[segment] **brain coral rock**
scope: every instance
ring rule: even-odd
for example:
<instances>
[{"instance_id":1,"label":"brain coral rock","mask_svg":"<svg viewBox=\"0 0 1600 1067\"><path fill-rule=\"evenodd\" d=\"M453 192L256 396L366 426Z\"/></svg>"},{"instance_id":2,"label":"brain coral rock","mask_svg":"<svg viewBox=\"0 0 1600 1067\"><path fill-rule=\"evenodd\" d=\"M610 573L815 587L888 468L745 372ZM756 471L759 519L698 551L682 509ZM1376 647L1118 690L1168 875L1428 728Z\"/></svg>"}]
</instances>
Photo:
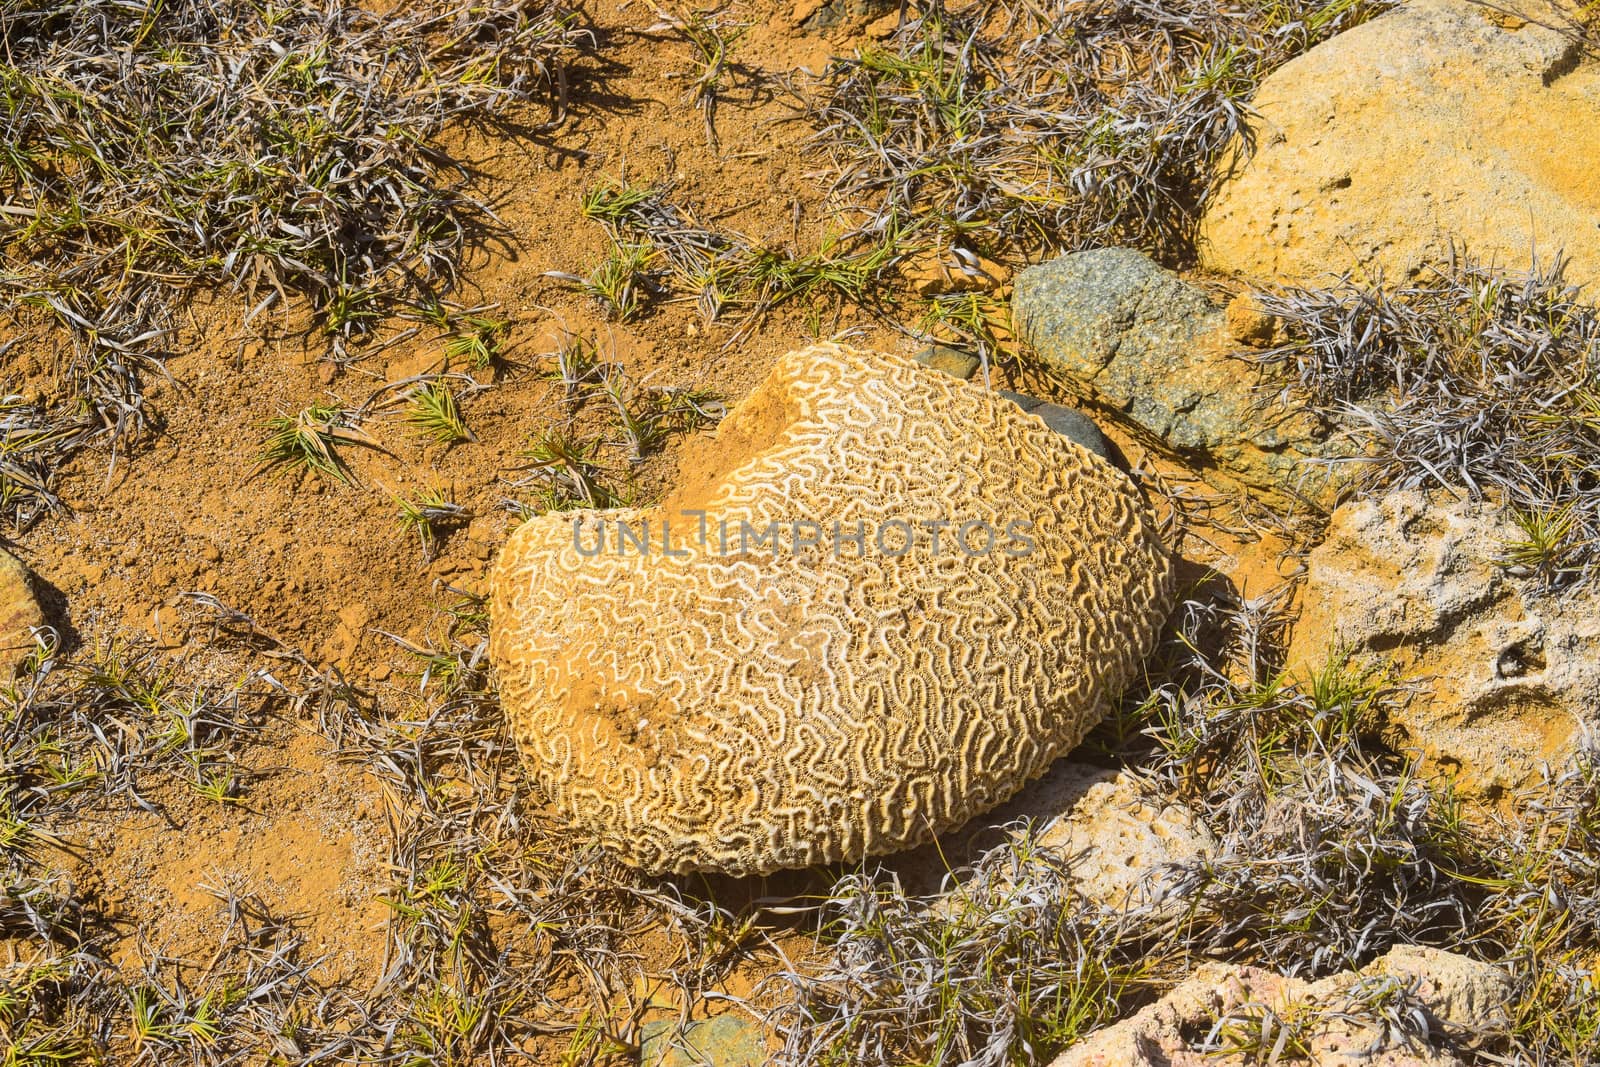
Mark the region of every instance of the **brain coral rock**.
<instances>
[{"instance_id":1,"label":"brain coral rock","mask_svg":"<svg viewBox=\"0 0 1600 1067\"><path fill-rule=\"evenodd\" d=\"M566 818L630 863L654 872L713 870L740 876L909 848L1000 804L1072 746L1097 722L1151 649L1171 601L1169 560L1138 490L1115 468L989 392L899 357L824 344L787 355L709 439L688 442L676 492L659 507L542 515L515 530L492 571L492 651L511 728L532 771ZM662 523L670 525L670 553L661 544Z\"/></svg>"}]
</instances>

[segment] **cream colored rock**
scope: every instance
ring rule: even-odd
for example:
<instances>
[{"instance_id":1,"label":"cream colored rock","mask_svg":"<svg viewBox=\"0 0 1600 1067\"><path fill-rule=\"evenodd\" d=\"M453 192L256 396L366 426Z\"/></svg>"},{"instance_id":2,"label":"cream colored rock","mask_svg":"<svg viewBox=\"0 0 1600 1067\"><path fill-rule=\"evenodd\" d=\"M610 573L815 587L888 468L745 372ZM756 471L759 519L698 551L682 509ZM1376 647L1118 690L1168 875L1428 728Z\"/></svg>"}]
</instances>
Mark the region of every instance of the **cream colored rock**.
<instances>
[{"instance_id":1,"label":"cream colored rock","mask_svg":"<svg viewBox=\"0 0 1600 1067\"><path fill-rule=\"evenodd\" d=\"M1532 22L1468 0L1412 0L1364 25L1349 30L1286 64L1264 81L1253 100L1255 151L1221 187L1205 213L1201 233L1204 265L1269 281L1315 281L1329 272L1380 270L1393 281L1444 257L1454 236L1478 257L1525 269L1534 246L1545 260L1562 248L1571 258L1571 281L1600 281L1600 65L1572 37L1537 23L1558 24L1559 12L1529 11Z\"/></svg>"},{"instance_id":2,"label":"cream colored rock","mask_svg":"<svg viewBox=\"0 0 1600 1067\"><path fill-rule=\"evenodd\" d=\"M30 574L21 561L8 552L0 549L0 677L9 677L17 671L35 646L34 629L45 625L44 617L33 592Z\"/></svg>"},{"instance_id":3,"label":"cream colored rock","mask_svg":"<svg viewBox=\"0 0 1600 1067\"><path fill-rule=\"evenodd\" d=\"M1183 866L1198 863L1218 847L1214 836L1186 807L1161 795L1155 787L1128 771L1118 772L1071 763L1060 765L1001 811L1009 811L1024 801L1031 814L1060 813L1042 823L1036 843L1059 854L1068 864L1076 891L1091 902L1114 910L1168 902Z\"/></svg>"},{"instance_id":4,"label":"cream colored rock","mask_svg":"<svg viewBox=\"0 0 1600 1067\"><path fill-rule=\"evenodd\" d=\"M1300 613L1289 651L1289 666L1305 676L1344 650L1363 663L1391 665L1402 677L1421 679L1413 694L1388 725L1385 739L1393 748L1420 750L1431 770L1454 775L1463 797L1492 799L1535 778L1543 761L1557 766L1573 753L1582 729L1600 727L1600 605L1594 593L1581 590L1558 596L1539 595L1530 581L1512 576L1500 563L1508 543L1523 536L1502 512L1469 502L1432 503L1419 492L1395 492L1381 499L1352 502L1334 512L1325 542L1310 554Z\"/></svg>"},{"instance_id":5,"label":"cream colored rock","mask_svg":"<svg viewBox=\"0 0 1600 1067\"><path fill-rule=\"evenodd\" d=\"M1168 556L1138 490L1120 471L984 389L896 356L825 345L788 354L709 439L686 447L677 492L659 508L543 516L515 531L492 571L491 651L514 734L537 781L571 822L633 864L654 871L718 870L743 875L912 847L995 806L1040 774L1099 720L1151 648L1172 599ZM620 531L649 521L655 552L641 553ZM989 550L979 527L948 526L936 551L930 523L982 523L997 534ZM740 532L772 530L779 530L779 546L750 544ZM834 525L866 532L865 549L831 534ZM673 555L660 551L661 522L671 524ZM893 523L916 524L909 551ZM823 541L799 545L800 522ZM609 549L591 556L602 523Z\"/></svg>"},{"instance_id":6,"label":"cream colored rock","mask_svg":"<svg viewBox=\"0 0 1600 1067\"><path fill-rule=\"evenodd\" d=\"M1399 945L1362 971L1367 976L1389 975L1416 986L1418 996L1427 1006L1434 1019L1444 1027L1466 1035L1503 1028L1510 1024L1509 1005L1515 990L1510 976L1500 968L1453 953L1425 946Z\"/></svg>"},{"instance_id":7,"label":"cream colored rock","mask_svg":"<svg viewBox=\"0 0 1600 1067\"><path fill-rule=\"evenodd\" d=\"M1454 1050L1473 1047L1479 1036L1504 1024L1504 1003L1513 991L1509 977L1495 967L1439 950L1401 946L1362 970L1310 982L1257 968L1207 963L1156 1003L1071 1047L1055 1060L1051 1067L1240 1067L1265 1061L1249 1049L1265 1033L1268 1052L1283 1022L1296 1026L1298 1055L1283 1060L1323 1067L1447 1067L1461 1063ZM1401 1034L1375 1017L1365 1003L1381 991L1389 1002L1402 1001L1407 1028Z\"/></svg>"},{"instance_id":8,"label":"cream colored rock","mask_svg":"<svg viewBox=\"0 0 1600 1067\"><path fill-rule=\"evenodd\" d=\"M1023 840L1017 824L1025 820L1032 827L1033 843L1040 852L1052 854L1067 870L1074 893L1093 907L1120 912L1136 908L1169 909L1186 906L1178 893L1185 874L1218 848L1214 835L1186 806L1162 795L1158 786L1127 770L1117 771L1074 762L1070 758L1056 762L1042 777L1024 787L1015 797L940 842L936 856L912 856L925 862L911 866L896 865L896 871L913 891L933 892L950 868L971 864L991 849ZM949 912L962 902L963 886L953 887L939 906Z\"/></svg>"}]
</instances>

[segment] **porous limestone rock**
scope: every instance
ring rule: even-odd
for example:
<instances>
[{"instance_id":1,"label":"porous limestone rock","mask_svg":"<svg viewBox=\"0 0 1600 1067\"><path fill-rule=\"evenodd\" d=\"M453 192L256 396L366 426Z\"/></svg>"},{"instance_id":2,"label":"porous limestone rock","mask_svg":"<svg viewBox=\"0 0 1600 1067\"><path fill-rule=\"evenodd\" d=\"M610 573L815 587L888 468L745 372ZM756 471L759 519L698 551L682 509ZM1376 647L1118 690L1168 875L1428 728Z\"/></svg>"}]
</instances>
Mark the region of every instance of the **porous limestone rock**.
<instances>
[{"instance_id":1,"label":"porous limestone rock","mask_svg":"<svg viewBox=\"0 0 1600 1067\"><path fill-rule=\"evenodd\" d=\"M1044 824L1036 840L1038 846L1058 852L1070 865L1076 891L1089 901L1116 910L1169 903L1184 868L1200 863L1218 847L1213 833L1183 804L1159 794L1158 789L1130 772L1079 768L1079 782L1068 787L1082 790L1074 803L1061 815Z\"/></svg>"},{"instance_id":2,"label":"porous limestone rock","mask_svg":"<svg viewBox=\"0 0 1600 1067\"><path fill-rule=\"evenodd\" d=\"M1187 806L1163 793L1158 785L1129 770L1113 770L1074 761L1069 755L994 810L933 845L890 862L907 890L920 894L946 893L938 906L949 913L959 911L968 888L966 881L953 884L945 877L952 870L974 865L994 849L1023 847L1025 835L1031 834L1031 842L1023 851L1053 857L1067 873L1073 893L1093 908L1122 912L1139 908L1166 915L1188 906L1180 892L1189 873L1217 849L1217 839Z\"/></svg>"},{"instance_id":3,"label":"porous limestone rock","mask_svg":"<svg viewBox=\"0 0 1600 1067\"><path fill-rule=\"evenodd\" d=\"M1109 248L1068 254L1022 271L1015 280L1013 318L1019 334L1055 376L1094 405L1115 414L1146 439L1203 468L1210 468L1279 502L1303 496L1320 502L1330 500L1334 489L1326 467L1305 462L1326 455L1324 426L1303 410L1287 408L1258 387L1259 369L1236 355L1241 345L1233 336L1239 326L1203 292L1133 249Z\"/></svg>"},{"instance_id":4,"label":"porous limestone rock","mask_svg":"<svg viewBox=\"0 0 1600 1067\"><path fill-rule=\"evenodd\" d=\"M1158 907L1169 901L1184 868L1200 862L1218 848L1214 835L1189 809L1131 771L1102 768L1063 759L982 821L999 826L1026 818L1035 828L1034 844L1058 855L1069 868L1075 892L1094 905L1119 910L1148 905Z\"/></svg>"},{"instance_id":5,"label":"porous limestone rock","mask_svg":"<svg viewBox=\"0 0 1600 1067\"><path fill-rule=\"evenodd\" d=\"M896 356L825 344L787 355L707 440L686 443L678 490L658 508L553 514L528 521L511 535L493 570L491 648L512 729L534 774L565 816L628 862L652 871L716 870L741 875L889 852L917 844L1001 803L1082 738L1147 656L1172 600L1169 559L1138 490L1121 472L991 393ZM649 521L654 552L640 552L618 526ZM726 530L779 531L779 545L758 544ZM835 522L843 533L865 529L865 546L833 536ZM673 555L660 550L662 522L671 524ZM936 550L931 530L947 522ZM983 528L998 532L986 551Z\"/></svg>"},{"instance_id":6,"label":"porous limestone rock","mask_svg":"<svg viewBox=\"0 0 1600 1067\"><path fill-rule=\"evenodd\" d=\"M1463 796L1492 799L1535 778L1543 760L1557 766L1573 753L1583 728L1600 727L1600 602L1588 589L1544 596L1530 579L1514 577L1501 563L1510 543L1524 536L1502 511L1469 501L1433 502L1417 491L1403 491L1344 505L1333 513L1326 540L1310 554L1300 613L1289 651L1290 667L1306 676L1343 651L1371 665L1387 664L1401 677L1418 679L1413 692L1385 726L1387 743L1398 749L1418 748L1433 771L1452 773Z\"/></svg>"},{"instance_id":7,"label":"porous limestone rock","mask_svg":"<svg viewBox=\"0 0 1600 1067\"><path fill-rule=\"evenodd\" d=\"M1501 968L1454 953L1427 946L1397 945L1362 971L1367 976L1389 975L1414 986L1435 1022L1447 1031L1454 1032L1463 1043L1470 1043L1470 1035L1503 1028L1511 1022L1509 1008L1516 989L1511 977Z\"/></svg>"},{"instance_id":8,"label":"porous limestone rock","mask_svg":"<svg viewBox=\"0 0 1600 1067\"><path fill-rule=\"evenodd\" d=\"M1285 1020L1297 1026L1296 1061L1323 1067L1450 1067L1462 1062L1455 1053L1474 1046L1482 1035L1505 1025L1505 1005L1514 990L1508 976L1496 967L1440 950L1400 946L1358 972L1344 972L1313 983L1258 968L1206 963L1158 1002L1068 1048L1051 1067L1239 1067L1263 1061L1252 1043L1265 1035L1268 1053ZM1366 1003L1383 999L1404 1025L1400 1029L1376 1015Z\"/></svg>"},{"instance_id":9,"label":"porous limestone rock","mask_svg":"<svg viewBox=\"0 0 1600 1067\"><path fill-rule=\"evenodd\" d=\"M1399 282L1426 263L1443 261L1454 238L1477 257L1524 268L1534 250L1546 261L1562 248L1571 259L1570 280L1600 282L1600 62L1586 53L1579 35L1559 30L1563 13L1536 0L1495 4L1456 0L1411 0L1294 58L1266 78L1252 99L1252 151L1235 166L1207 207L1200 232L1204 265L1265 280L1315 283L1331 273L1354 271Z\"/></svg>"},{"instance_id":10,"label":"porous limestone rock","mask_svg":"<svg viewBox=\"0 0 1600 1067\"><path fill-rule=\"evenodd\" d=\"M17 671L35 646L33 630L46 624L42 612L33 592L30 575L23 563L10 553L0 548L0 676L8 678Z\"/></svg>"}]
</instances>

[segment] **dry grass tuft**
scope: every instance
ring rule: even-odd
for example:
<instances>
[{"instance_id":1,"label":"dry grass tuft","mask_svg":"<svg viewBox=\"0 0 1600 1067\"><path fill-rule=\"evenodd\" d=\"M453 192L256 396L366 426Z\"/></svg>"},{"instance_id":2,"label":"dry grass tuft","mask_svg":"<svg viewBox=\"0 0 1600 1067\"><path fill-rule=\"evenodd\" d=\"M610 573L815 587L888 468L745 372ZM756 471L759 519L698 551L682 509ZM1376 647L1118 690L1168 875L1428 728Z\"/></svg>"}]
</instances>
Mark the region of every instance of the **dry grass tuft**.
<instances>
[{"instance_id":1,"label":"dry grass tuft","mask_svg":"<svg viewBox=\"0 0 1600 1067\"><path fill-rule=\"evenodd\" d=\"M196 287L224 287L241 292L251 306L243 330L275 304L291 320L291 296L307 302L332 358L343 361L392 311L438 300L456 287L461 258L495 223L492 211L472 194L467 171L444 152L440 137L452 124L509 120L527 106L547 104L552 125L564 108L570 64L593 43L579 16L561 7L508 0L469 4L440 0L378 15L344 0L218 4L189 0L153 5L19 0L0 11L0 240L0 314L52 326L65 338L55 372L70 403L57 412L7 412L0 492L9 517L24 524L53 503L50 472L75 448L95 442L121 448L155 426L140 385L167 358L179 307ZM494 344L494 330L468 323L480 351Z\"/></svg>"},{"instance_id":2,"label":"dry grass tuft","mask_svg":"<svg viewBox=\"0 0 1600 1067\"><path fill-rule=\"evenodd\" d=\"M1505 564L1553 589L1593 580L1600 560L1600 312L1566 281L1560 258L1524 271L1503 270L1460 254L1423 281L1403 284L1340 282L1328 288L1296 288L1259 297L1263 309L1282 318L1291 339L1262 357L1331 421L1350 426L1371 455L1361 463L1361 489L1372 491L1398 487L1442 488L1493 500L1509 508L1523 535L1506 547Z\"/></svg>"},{"instance_id":3,"label":"dry grass tuft","mask_svg":"<svg viewBox=\"0 0 1600 1067\"><path fill-rule=\"evenodd\" d=\"M833 62L818 84L797 86L801 106L817 131L813 143L827 155L832 199L855 218L847 237L876 245L892 234L921 245L1014 258L1106 244L1134 245L1175 263L1190 258L1195 224L1231 138L1242 132L1249 98L1264 75L1312 45L1369 17L1384 5L1363 0L1190 0L1157 6L1130 0L1020 4L1005 0L977 0L954 9L932 4L924 17L907 21L888 43Z\"/></svg>"}]
</instances>

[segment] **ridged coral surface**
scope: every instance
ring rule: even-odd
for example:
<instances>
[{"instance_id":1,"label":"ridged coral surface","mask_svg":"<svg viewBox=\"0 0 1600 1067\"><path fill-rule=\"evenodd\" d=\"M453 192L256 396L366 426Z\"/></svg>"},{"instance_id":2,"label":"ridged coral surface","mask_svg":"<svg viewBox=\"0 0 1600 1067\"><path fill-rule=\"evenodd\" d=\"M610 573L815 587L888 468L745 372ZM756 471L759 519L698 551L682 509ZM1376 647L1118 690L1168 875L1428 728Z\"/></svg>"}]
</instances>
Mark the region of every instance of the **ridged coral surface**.
<instances>
[{"instance_id":1,"label":"ridged coral surface","mask_svg":"<svg viewBox=\"0 0 1600 1067\"><path fill-rule=\"evenodd\" d=\"M728 415L711 441L686 449L682 488L658 508L546 514L516 529L492 572L492 646L504 706L527 763L563 814L628 862L655 872L713 870L738 875L858 858L915 845L1002 802L1083 738L1148 655L1171 601L1169 560L1138 491L1121 472L984 389L889 355L824 344L785 355L758 389ZM671 524L671 554L660 544L663 520ZM777 526L776 543L753 541Z\"/></svg>"}]
</instances>

